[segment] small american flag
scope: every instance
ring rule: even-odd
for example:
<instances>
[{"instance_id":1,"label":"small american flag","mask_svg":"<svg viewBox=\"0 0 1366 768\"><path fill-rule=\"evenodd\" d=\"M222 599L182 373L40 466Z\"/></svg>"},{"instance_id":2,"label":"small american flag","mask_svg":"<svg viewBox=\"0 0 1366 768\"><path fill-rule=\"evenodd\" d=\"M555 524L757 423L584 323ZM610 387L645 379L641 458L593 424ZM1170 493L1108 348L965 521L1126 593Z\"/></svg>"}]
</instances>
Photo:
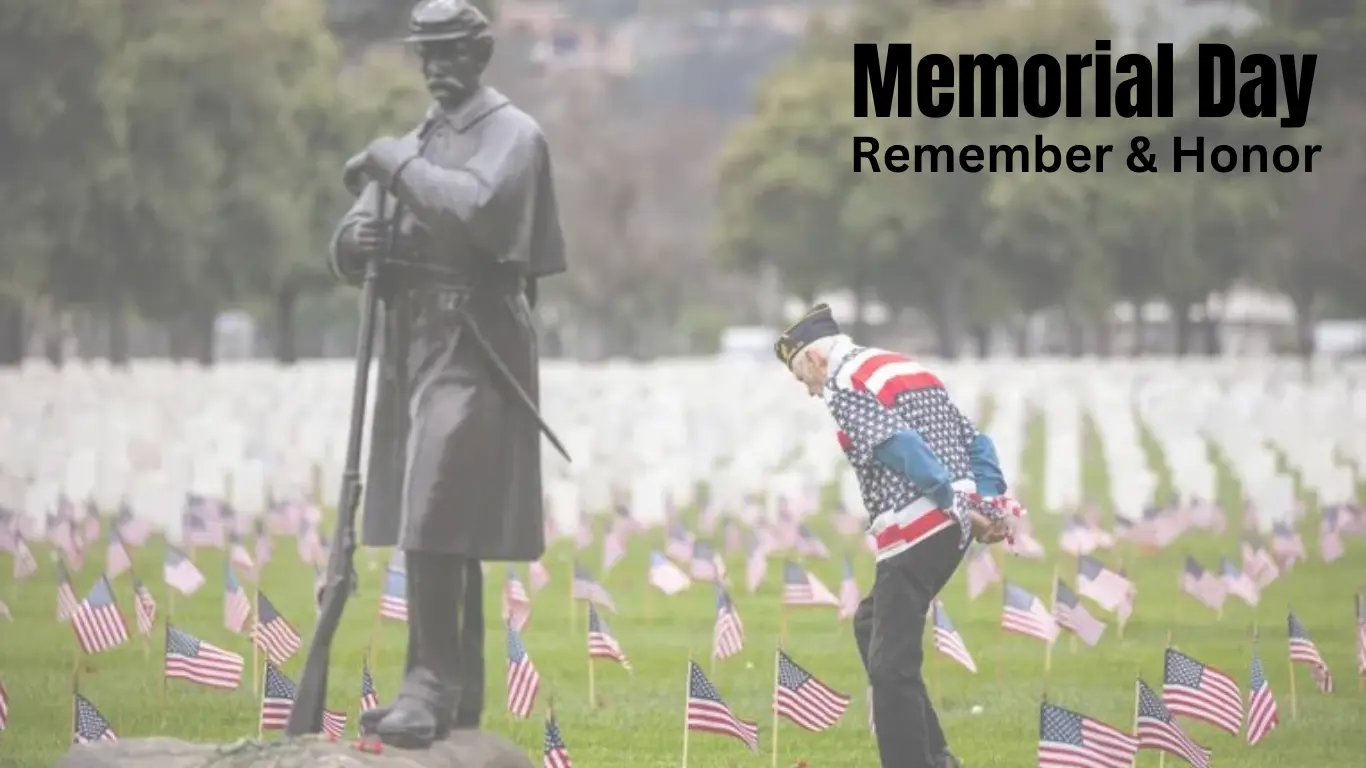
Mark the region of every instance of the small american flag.
<instances>
[{"instance_id":1,"label":"small american flag","mask_svg":"<svg viewBox=\"0 0 1366 768\"><path fill-rule=\"evenodd\" d=\"M157 605L149 589L134 575L133 580L133 593L136 623L139 633L149 637L155 624L157 609Z\"/></svg>"},{"instance_id":2,"label":"small american flag","mask_svg":"<svg viewBox=\"0 0 1366 768\"><path fill-rule=\"evenodd\" d=\"M967 574L968 599L973 600L985 593L989 587L1001 580L1001 573L990 550L984 546L980 546L968 557Z\"/></svg>"},{"instance_id":3,"label":"small american flag","mask_svg":"<svg viewBox=\"0 0 1366 768\"><path fill-rule=\"evenodd\" d=\"M811 558L826 559L830 558L830 553L825 543L803 524L798 524L797 535L795 543L795 549L798 555Z\"/></svg>"},{"instance_id":4,"label":"small american flag","mask_svg":"<svg viewBox=\"0 0 1366 768\"><path fill-rule=\"evenodd\" d=\"M1187 557L1179 581L1180 590L1191 595L1208 607L1216 610L1221 608L1226 596L1226 590L1221 580L1208 572L1192 557Z\"/></svg>"},{"instance_id":5,"label":"small american flag","mask_svg":"<svg viewBox=\"0 0 1366 768\"><path fill-rule=\"evenodd\" d=\"M1074 517L1064 523L1063 530L1060 536L1059 547L1062 551L1077 557L1088 554L1097 548L1097 543L1092 531L1085 523Z\"/></svg>"},{"instance_id":6,"label":"small american flag","mask_svg":"<svg viewBox=\"0 0 1366 768\"><path fill-rule=\"evenodd\" d=\"M528 569L530 591L535 594L545 587L550 582L550 575L548 570L541 561L538 560L531 563Z\"/></svg>"},{"instance_id":7,"label":"small american flag","mask_svg":"<svg viewBox=\"0 0 1366 768\"><path fill-rule=\"evenodd\" d=\"M341 739L344 734L348 717L346 713L325 709L322 718L322 728L324 735L333 740Z\"/></svg>"},{"instance_id":8,"label":"small american flag","mask_svg":"<svg viewBox=\"0 0 1366 768\"><path fill-rule=\"evenodd\" d=\"M1306 550L1301 535L1287 523L1281 522L1273 524L1271 550L1274 555L1287 565L1306 559Z\"/></svg>"},{"instance_id":9,"label":"small american flag","mask_svg":"<svg viewBox=\"0 0 1366 768\"><path fill-rule=\"evenodd\" d=\"M591 545L594 539L594 525L591 519L589 520L583 520L575 531L574 540L575 548L580 550L585 549Z\"/></svg>"},{"instance_id":10,"label":"small american flag","mask_svg":"<svg viewBox=\"0 0 1366 768\"><path fill-rule=\"evenodd\" d=\"M1182 715L1202 720L1234 735L1240 733L1243 722L1243 710L1241 690L1231 677L1173 649L1166 649L1164 669L1163 703L1173 715Z\"/></svg>"},{"instance_id":11,"label":"small american flag","mask_svg":"<svg viewBox=\"0 0 1366 768\"><path fill-rule=\"evenodd\" d=\"M1049 643L1055 640L1059 632L1059 627L1053 616L1039 599L1025 590L1006 581L1003 592L1003 609L1000 626L1003 630L1039 639Z\"/></svg>"},{"instance_id":12,"label":"small american flag","mask_svg":"<svg viewBox=\"0 0 1366 768\"><path fill-rule=\"evenodd\" d=\"M180 679L208 687L225 690L235 690L240 686L244 665L243 657L207 643L184 631L167 625L163 673L165 679Z\"/></svg>"},{"instance_id":13,"label":"small american flag","mask_svg":"<svg viewBox=\"0 0 1366 768\"><path fill-rule=\"evenodd\" d=\"M752 751L757 751L759 729L757 723L739 719L724 702L719 693L695 662L689 661L689 674L688 691L685 712L685 725L687 730L704 732L730 736L740 740Z\"/></svg>"},{"instance_id":14,"label":"small american flag","mask_svg":"<svg viewBox=\"0 0 1366 768\"><path fill-rule=\"evenodd\" d=\"M535 666L526 649L517 630L509 626L507 630L507 655L508 659L507 682L507 709L513 716L525 719L531 716L539 688L540 678Z\"/></svg>"},{"instance_id":15,"label":"small american flag","mask_svg":"<svg viewBox=\"0 0 1366 768\"><path fill-rule=\"evenodd\" d=\"M195 507L185 510L182 519L183 543L188 549L205 548L219 548L223 546L224 532L219 519L211 510L201 509L197 505L207 505L208 501L191 497L186 504Z\"/></svg>"},{"instance_id":16,"label":"small american flag","mask_svg":"<svg viewBox=\"0 0 1366 768\"><path fill-rule=\"evenodd\" d=\"M229 552L229 567L237 567L246 578L253 578L258 566L236 532L231 534Z\"/></svg>"},{"instance_id":17,"label":"small american flag","mask_svg":"<svg viewBox=\"0 0 1366 768\"><path fill-rule=\"evenodd\" d=\"M80 605L80 601L76 595L67 569L60 559L56 562L57 572L56 612L57 620L62 622L69 621Z\"/></svg>"},{"instance_id":18,"label":"small american flag","mask_svg":"<svg viewBox=\"0 0 1366 768\"><path fill-rule=\"evenodd\" d=\"M755 593L766 577L767 569L767 548L760 543L756 535L751 531L746 531L745 536L746 562L746 588L751 593Z\"/></svg>"},{"instance_id":19,"label":"small american flag","mask_svg":"<svg viewBox=\"0 0 1366 768\"><path fill-rule=\"evenodd\" d=\"M111 579L116 577L132 567L132 560L116 528L111 526L108 532L108 541L106 549L105 568L105 575Z\"/></svg>"},{"instance_id":20,"label":"small american flag","mask_svg":"<svg viewBox=\"0 0 1366 768\"><path fill-rule=\"evenodd\" d=\"M202 587L205 582L205 578L199 570L181 550L168 545L166 550L163 573L165 583L188 597Z\"/></svg>"},{"instance_id":21,"label":"small american flag","mask_svg":"<svg viewBox=\"0 0 1366 768\"><path fill-rule=\"evenodd\" d=\"M131 506L126 501L122 501L112 523L112 527L117 530L122 541L128 546L137 547L144 546L153 532L153 528L146 520L135 516Z\"/></svg>"},{"instance_id":22,"label":"small american flag","mask_svg":"<svg viewBox=\"0 0 1366 768\"><path fill-rule=\"evenodd\" d=\"M595 581L579 563L575 562L573 568L572 595L574 599L588 601L616 613L617 609L609 593L599 583Z\"/></svg>"},{"instance_id":23,"label":"small american flag","mask_svg":"<svg viewBox=\"0 0 1366 768\"><path fill-rule=\"evenodd\" d=\"M1321 511L1321 518L1318 541L1320 557L1326 563L1334 562L1342 557L1344 553L1344 547L1341 535L1340 520L1340 513L1338 507L1324 507Z\"/></svg>"},{"instance_id":24,"label":"small american flag","mask_svg":"<svg viewBox=\"0 0 1366 768\"><path fill-rule=\"evenodd\" d=\"M1243 569L1257 584L1260 588L1264 588L1278 578L1280 571L1275 559L1259 538L1253 536L1245 539L1241 544L1242 564Z\"/></svg>"},{"instance_id":25,"label":"small american flag","mask_svg":"<svg viewBox=\"0 0 1366 768\"><path fill-rule=\"evenodd\" d=\"M617 661L628 672L632 672L632 665L606 623L599 615L593 605L589 602L588 631L587 637L589 658L599 658Z\"/></svg>"},{"instance_id":26,"label":"small american flag","mask_svg":"<svg viewBox=\"0 0 1366 768\"><path fill-rule=\"evenodd\" d=\"M692 582L688 575L672 562L657 552L652 552L650 569L648 579L649 583L659 589L667 595L675 595L689 588Z\"/></svg>"},{"instance_id":27,"label":"small american flag","mask_svg":"<svg viewBox=\"0 0 1366 768\"><path fill-rule=\"evenodd\" d=\"M1055 586L1054 603L1054 616L1061 628L1072 632L1089 646L1096 646L1103 634L1107 626L1091 615L1077 595L1064 581L1058 579Z\"/></svg>"},{"instance_id":28,"label":"small american flag","mask_svg":"<svg viewBox=\"0 0 1366 768\"><path fill-rule=\"evenodd\" d=\"M935 649L957 662L973 673L977 673L977 668L962 638L953 625L946 610L941 602L935 601L933 608L934 635L933 640Z\"/></svg>"},{"instance_id":29,"label":"small american flag","mask_svg":"<svg viewBox=\"0 0 1366 768\"><path fill-rule=\"evenodd\" d=\"M110 742L118 742L118 737L108 720L102 715L92 703L78 693L74 695L75 719L75 725L73 735L73 744L86 744L103 741Z\"/></svg>"},{"instance_id":30,"label":"small american flag","mask_svg":"<svg viewBox=\"0 0 1366 768\"><path fill-rule=\"evenodd\" d=\"M1228 594L1238 597L1251 606L1255 606L1259 603L1260 595L1260 589L1255 580L1243 572L1230 559L1225 558L1221 559L1221 580Z\"/></svg>"},{"instance_id":31,"label":"small american flag","mask_svg":"<svg viewBox=\"0 0 1366 768\"><path fill-rule=\"evenodd\" d=\"M0 682L0 732L4 732L7 727L9 712L8 706L9 702L7 692L2 682Z\"/></svg>"},{"instance_id":32,"label":"small american flag","mask_svg":"<svg viewBox=\"0 0 1366 768\"><path fill-rule=\"evenodd\" d=\"M1291 612L1288 616L1289 656L1291 662L1309 665L1313 672L1318 689L1325 693L1333 692L1334 682L1326 663L1300 620Z\"/></svg>"},{"instance_id":33,"label":"small american flag","mask_svg":"<svg viewBox=\"0 0 1366 768\"><path fill-rule=\"evenodd\" d=\"M1357 634L1357 659L1359 676L1366 677L1366 593L1359 593L1355 595Z\"/></svg>"},{"instance_id":34,"label":"small american flag","mask_svg":"<svg viewBox=\"0 0 1366 768\"><path fill-rule=\"evenodd\" d=\"M288 621L279 613L264 592L257 592L257 617L252 630L252 641L266 654L268 659L276 664L281 664L297 653L301 646L301 637Z\"/></svg>"},{"instance_id":35,"label":"small american flag","mask_svg":"<svg viewBox=\"0 0 1366 768\"><path fill-rule=\"evenodd\" d=\"M552 714L547 716L545 729L544 754L543 768L572 768L572 763L567 748Z\"/></svg>"},{"instance_id":36,"label":"small american flag","mask_svg":"<svg viewBox=\"0 0 1366 768\"><path fill-rule=\"evenodd\" d=\"M251 603L242 586L238 581L230 565L225 571L224 622L226 629L235 634L241 634L251 614Z\"/></svg>"},{"instance_id":37,"label":"small american flag","mask_svg":"<svg viewBox=\"0 0 1366 768\"><path fill-rule=\"evenodd\" d=\"M372 675L368 667L368 663L364 663L363 668L361 686L360 707L360 711L364 712L372 710L378 707L380 703L375 687Z\"/></svg>"},{"instance_id":38,"label":"small american flag","mask_svg":"<svg viewBox=\"0 0 1366 768\"><path fill-rule=\"evenodd\" d=\"M604 537L602 547L602 572L607 573L624 558L627 552L628 537L624 528L614 525Z\"/></svg>"},{"instance_id":39,"label":"small american flag","mask_svg":"<svg viewBox=\"0 0 1366 768\"><path fill-rule=\"evenodd\" d=\"M1212 751L1195 742L1181 730L1174 717L1154 692L1140 679L1137 683L1137 699L1136 734L1140 748L1166 752L1186 760L1195 768L1209 768Z\"/></svg>"},{"instance_id":40,"label":"small american flag","mask_svg":"<svg viewBox=\"0 0 1366 768\"><path fill-rule=\"evenodd\" d=\"M843 575L838 596L840 604L837 619L842 620L851 619L856 613L860 600L860 591L853 573L851 559L846 555L843 560Z\"/></svg>"},{"instance_id":41,"label":"small american flag","mask_svg":"<svg viewBox=\"0 0 1366 768\"><path fill-rule=\"evenodd\" d=\"M1105 610L1115 612L1125 600L1133 586L1129 580L1105 567L1101 562L1088 556L1078 558L1077 591L1080 595L1094 601Z\"/></svg>"},{"instance_id":42,"label":"small american flag","mask_svg":"<svg viewBox=\"0 0 1366 768\"><path fill-rule=\"evenodd\" d=\"M785 652L778 650L777 655L777 681L774 698L775 713L790 720L808 731L823 731L833 726L842 716L850 704L851 698L830 688L790 659Z\"/></svg>"},{"instance_id":43,"label":"small american flag","mask_svg":"<svg viewBox=\"0 0 1366 768\"><path fill-rule=\"evenodd\" d=\"M821 581L794 562L788 561L784 565L784 587L782 604L786 606L826 606L839 607L839 598L825 586Z\"/></svg>"},{"instance_id":44,"label":"small american flag","mask_svg":"<svg viewBox=\"0 0 1366 768\"><path fill-rule=\"evenodd\" d=\"M1265 677L1259 657L1255 653L1252 660L1247 711L1247 730L1246 737L1249 745L1256 745L1279 724L1278 708L1268 682Z\"/></svg>"},{"instance_id":45,"label":"small american flag","mask_svg":"<svg viewBox=\"0 0 1366 768\"><path fill-rule=\"evenodd\" d=\"M260 713L260 729L264 731L269 730L284 730L296 698L297 693L296 684L283 674L273 663L267 662Z\"/></svg>"},{"instance_id":46,"label":"small american flag","mask_svg":"<svg viewBox=\"0 0 1366 768\"><path fill-rule=\"evenodd\" d=\"M669 526L666 536L665 554L679 563L687 563L691 561L693 556L693 537L681 524L674 524Z\"/></svg>"},{"instance_id":47,"label":"small american flag","mask_svg":"<svg viewBox=\"0 0 1366 768\"><path fill-rule=\"evenodd\" d=\"M744 628L737 611L728 593L722 585L716 584L716 593L717 611L713 634L713 657L719 659L730 658L742 650L744 642Z\"/></svg>"},{"instance_id":48,"label":"small american flag","mask_svg":"<svg viewBox=\"0 0 1366 768\"><path fill-rule=\"evenodd\" d=\"M254 544L256 568L254 575L258 582L262 572L273 555L273 540L265 519L257 518L254 524Z\"/></svg>"},{"instance_id":49,"label":"small american flag","mask_svg":"<svg viewBox=\"0 0 1366 768\"><path fill-rule=\"evenodd\" d=\"M1037 767L1042 768L1074 768L1079 765L1088 768L1130 768L1134 763L1139 746L1138 739L1102 722L1075 712L1043 702L1041 706Z\"/></svg>"},{"instance_id":50,"label":"small american flag","mask_svg":"<svg viewBox=\"0 0 1366 768\"><path fill-rule=\"evenodd\" d=\"M102 576L71 616L71 623L81 647L86 654L96 654L118 646L127 641L129 636L126 624L119 610L107 578Z\"/></svg>"},{"instance_id":51,"label":"small american flag","mask_svg":"<svg viewBox=\"0 0 1366 768\"><path fill-rule=\"evenodd\" d=\"M379 601L379 616L383 618L406 623L408 619L408 607L406 595L407 576L405 571L396 569L392 564L386 568L385 577L385 585Z\"/></svg>"},{"instance_id":52,"label":"small american flag","mask_svg":"<svg viewBox=\"0 0 1366 768\"><path fill-rule=\"evenodd\" d=\"M17 538L12 551L13 557L13 577L16 582L24 580L38 571L38 563L22 535Z\"/></svg>"},{"instance_id":53,"label":"small american flag","mask_svg":"<svg viewBox=\"0 0 1366 768\"><path fill-rule=\"evenodd\" d=\"M710 582L722 581L725 577L725 567L720 555L706 542L696 541L693 546L692 557L690 564L690 573L692 578L699 581Z\"/></svg>"},{"instance_id":54,"label":"small american flag","mask_svg":"<svg viewBox=\"0 0 1366 768\"><path fill-rule=\"evenodd\" d=\"M506 572L506 580L502 593L502 616L505 623L509 623L519 631L525 628L531 614L531 607L529 597L523 585L517 577L513 568L509 565Z\"/></svg>"}]
</instances>

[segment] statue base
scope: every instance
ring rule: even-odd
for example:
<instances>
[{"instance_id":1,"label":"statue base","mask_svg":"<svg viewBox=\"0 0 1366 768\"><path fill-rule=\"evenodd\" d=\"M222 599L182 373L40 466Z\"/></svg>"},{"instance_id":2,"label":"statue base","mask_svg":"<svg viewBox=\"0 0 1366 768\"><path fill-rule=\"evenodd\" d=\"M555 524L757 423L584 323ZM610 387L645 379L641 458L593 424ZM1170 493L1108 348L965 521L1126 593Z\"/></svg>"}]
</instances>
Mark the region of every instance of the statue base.
<instances>
[{"instance_id":1,"label":"statue base","mask_svg":"<svg viewBox=\"0 0 1366 768\"><path fill-rule=\"evenodd\" d=\"M118 742L75 746L55 764L57 768L251 768L536 768L525 750L498 736L486 732L470 730L455 732L428 750L403 750L384 746L378 754L359 750L354 739L334 742L316 736L266 742L245 740L229 744L194 744L176 739L160 737L126 739Z\"/></svg>"}]
</instances>

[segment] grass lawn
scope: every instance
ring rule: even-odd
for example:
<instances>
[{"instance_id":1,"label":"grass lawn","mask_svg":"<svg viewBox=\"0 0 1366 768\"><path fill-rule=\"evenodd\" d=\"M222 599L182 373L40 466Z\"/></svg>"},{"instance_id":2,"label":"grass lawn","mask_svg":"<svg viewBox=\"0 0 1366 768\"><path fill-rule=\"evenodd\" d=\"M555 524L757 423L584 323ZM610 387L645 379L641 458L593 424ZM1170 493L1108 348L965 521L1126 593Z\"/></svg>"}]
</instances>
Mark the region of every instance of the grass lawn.
<instances>
[{"instance_id":1,"label":"grass lawn","mask_svg":"<svg viewBox=\"0 0 1366 768\"><path fill-rule=\"evenodd\" d=\"M1125 550L1104 555L1113 564L1123 558L1140 589L1135 616L1120 640L1113 627L1093 650L1061 640L1046 677L1042 643L998 633L999 589L969 604L961 570L942 596L981 673L974 675L930 651L926 673L953 748L969 766L1033 766L1040 697L1125 728L1132 724L1136 674L1160 690L1164 641L1247 684L1253 625L1260 625L1262 661L1282 712L1282 725L1257 747L1209 727L1188 723L1187 730L1213 751L1216 766L1346 768L1361 766L1366 749L1366 700L1356 680L1353 592L1366 585L1366 541L1349 539L1347 556L1331 566L1312 559L1269 587L1256 611L1231 598L1221 619L1177 590L1178 568L1188 553L1214 569L1219 557L1237 554L1235 510L1225 538L1190 533L1163 553L1146 556ZM569 607L567 583L572 547L560 541L547 556L553 581L533 599L533 616L523 638L543 677L537 716L531 721L513 721L504 713L504 633L490 630L487 728L507 735L539 760L544 707L551 696L574 763L590 768L672 768L680 764L686 658L709 655L714 606L712 591L702 586L670 599L643 586L649 547L638 538L628 558L602 580L623 613L607 617L635 668L634 678L615 665L598 662L595 679L602 709L590 708L583 617ZM0 596L12 607L14 622L0 624L0 679L9 690L11 723L0 736L0 766L15 768L46 766L66 749L70 736L73 630L55 621L54 570L42 549L43 572L21 584L0 584ZM80 687L123 738L163 734L194 740L228 741L256 734L259 701L248 689L219 693L177 681L163 693L159 629L148 650L140 639L95 658ZM778 736L780 765L875 766L877 749L867 729L866 685L848 626L836 622L833 610L808 609L789 616L787 649L794 660L855 701L841 723L828 733L810 734L784 723ZM761 722L761 755L750 755L738 741L693 733L689 761L699 767L767 764L772 740L772 662L779 624L778 560L759 594L733 594L747 630L745 652L716 666L711 678L739 715ZM329 705L349 712L354 728L363 656L374 637L376 685L385 700L397 689L406 641L402 625L374 623L384 555L361 555L362 595L351 602L334 650ZM174 605L174 625L250 658L248 642L222 628L221 552L202 552L195 559L210 581L198 594ZM291 543L279 542L262 584L270 599L307 637L313 622L311 571L297 562ZM1291 719L1291 674L1286 655L1286 611L1293 605L1336 676L1338 693L1319 695L1307 670L1297 668L1298 718ZM1070 565L1061 557L1048 562L1006 561L1006 576L1047 600L1055 567L1070 577ZM1031 429L1020 487L1027 503L1041 498L1042 430ZM136 553L137 567L158 597L161 620L169 608L160 578L161 548L154 545ZM497 626L502 566L490 568L486 607L491 626ZM839 583L839 562L834 559L809 566L832 589ZM1035 511L1038 537L1052 550L1056 540L1056 522ZM75 578L82 597L98 576L101 552ZM871 582L873 563L860 544L856 572L865 591ZM114 585L133 632L128 575ZM1084 482L1093 494L1108 482L1103 472L1088 464ZM1237 499L1238 487L1224 476L1224 500ZM284 666L292 677L302 670L302 653ZM1158 754L1145 751L1137 765L1158 766ZM1305 526L1306 545L1316 553L1316 532ZM595 569L600 557L595 547L583 557ZM730 557L731 573L743 572L739 556ZM832 546L846 544L818 525ZM0 560L0 572L9 580L10 562Z\"/></svg>"}]
</instances>

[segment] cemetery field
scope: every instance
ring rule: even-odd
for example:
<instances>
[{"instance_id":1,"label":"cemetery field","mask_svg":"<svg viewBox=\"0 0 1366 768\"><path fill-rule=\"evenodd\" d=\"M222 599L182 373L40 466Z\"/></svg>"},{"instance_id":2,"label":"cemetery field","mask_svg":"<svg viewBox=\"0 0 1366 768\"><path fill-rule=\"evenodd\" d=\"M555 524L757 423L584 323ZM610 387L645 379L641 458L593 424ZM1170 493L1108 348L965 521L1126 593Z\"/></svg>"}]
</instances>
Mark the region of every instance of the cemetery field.
<instances>
[{"instance_id":1,"label":"cemetery field","mask_svg":"<svg viewBox=\"0 0 1366 768\"><path fill-rule=\"evenodd\" d=\"M1048 675L1043 644L1033 639L999 635L999 588L969 603L961 569L944 593L945 604L979 667L976 676L930 650L927 677L952 745L969 766L1032 766L1040 697L1124 727L1132 722L1135 674L1160 688L1164 640L1246 684L1253 626L1260 626L1262 660L1282 712L1283 724L1256 748L1207 726L1190 724L1188 731L1215 752L1216 766L1357 766L1366 743L1366 699L1356 681L1352 592L1366 582L1366 553L1359 540L1349 541L1349 554L1332 566L1310 561L1268 588L1258 611L1230 600L1221 619L1177 590L1177 569L1187 552L1209 563L1235 550L1235 543L1188 535L1165 553L1129 560L1139 591L1135 615L1121 641L1112 626L1096 648L1073 647L1065 637L1057 644ZM569 609L567 577L572 548L564 541L547 558L553 581L536 596L524 639L543 679L536 720L514 721L505 714L504 649L501 632L488 633L489 684L486 726L537 753L543 733L540 714L551 697L575 765L602 768L680 765L686 659L708 656L715 602L704 584L671 599L643 586L648 550L638 538L629 557L603 579L622 613L608 619L636 670L633 677L612 663L595 663L600 709L589 707L584 618ZM47 766L70 742L73 632L53 619L55 585L48 566L44 577L5 587L15 621L0 626L0 675L10 694L11 727L0 736L0 763L9 768ZM193 740L227 741L255 735L259 701L248 688L221 693L176 681L162 688L160 637L147 649L136 635L133 642L91 659L79 686L123 737L165 734ZM837 623L832 609L805 609L790 614L787 649L793 658L831 686L855 698L844 718L831 732L812 734L783 723L778 734L780 765L875 766L875 748L868 730L864 679L847 624ZM761 756L750 756L739 742L707 734L692 734L688 758L695 766L742 766L770 760L773 653L780 622L775 561L759 594L734 594L747 631L743 654L715 665L711 678L740 716L761 721ZM361 557L363 588L348 610L333 656L329 706L356 717L363 657L374 638L374 677L382 699L396 690L403 663L404 627L389 621L375 629L382 557ZM172 622L217 645L249 656L249 643L222 628L222 553L205 553L196 558L211 583L172 607ZM283 542L263 581L266 593L306 636L312 627L311 574ZM1337 693L1320 695L1303 667L1296 674L1298 719L1292 719L1285 618L1288 605L1302 617L1337 679ZM1047 599L1054 563L1008 560L1005 575ZM160 546L138 552L137 570L159 586ZM491 566L486 605L489 622L497 623L502 566ZM833 588L840 580L839 564L833 561L810 563L811 570ZM82 595L95 579L100 557L92 557L76 583ZM871 579L872 560L860 551L856 575L865 590ZM126 574L115 585L127 613L130 588ZM284 666L291 677L301 672L302 652ZM1040 519L1039 538L1051 547L1050 522ZM1157 766L1158 755L1144 752L1138 765ZM169 607L164 592L157 595L163 619ZM596 565L598 552L589 550L584 562ZM732 573L743 568L738 557L730 558Z\"/></svg>"}]
</instances>

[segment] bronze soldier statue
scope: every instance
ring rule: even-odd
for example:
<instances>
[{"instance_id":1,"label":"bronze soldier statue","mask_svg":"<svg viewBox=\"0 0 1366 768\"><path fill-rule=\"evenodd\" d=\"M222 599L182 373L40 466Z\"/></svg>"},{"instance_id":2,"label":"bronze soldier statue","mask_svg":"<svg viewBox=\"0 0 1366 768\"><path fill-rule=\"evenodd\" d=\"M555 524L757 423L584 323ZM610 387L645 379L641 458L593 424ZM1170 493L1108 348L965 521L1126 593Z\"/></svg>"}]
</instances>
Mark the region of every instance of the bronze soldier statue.
<instances>
[{"instance_id":1,"label":"bronze soldier statue","mask_svg":"<svg viewBox=\"0 0 1366 768\"><path fill-rule=\"evenodd\" d=\"M379 268L384 300L382 355L364 502L362 544L401 547L406 556L409 633L405 679L392 705L365 713L361 726L394 747L422 749L445 737L452 729L479 728L485 689L482 561L532 561L544 554L539 418L528 405L537 399L538 360L532 317L537 280L567 269L547 145L537 122L479 79L491 57L493 38L487 18L466 0L423 0L411 13L409 42L415 45L432 103L422 124L401 138L380 137L346 166L347 183L360 197L336 229L333 268L353 283L363 275L367 260L387 248L390 222L399 229Z\"/></svg>"}]
</instances>

